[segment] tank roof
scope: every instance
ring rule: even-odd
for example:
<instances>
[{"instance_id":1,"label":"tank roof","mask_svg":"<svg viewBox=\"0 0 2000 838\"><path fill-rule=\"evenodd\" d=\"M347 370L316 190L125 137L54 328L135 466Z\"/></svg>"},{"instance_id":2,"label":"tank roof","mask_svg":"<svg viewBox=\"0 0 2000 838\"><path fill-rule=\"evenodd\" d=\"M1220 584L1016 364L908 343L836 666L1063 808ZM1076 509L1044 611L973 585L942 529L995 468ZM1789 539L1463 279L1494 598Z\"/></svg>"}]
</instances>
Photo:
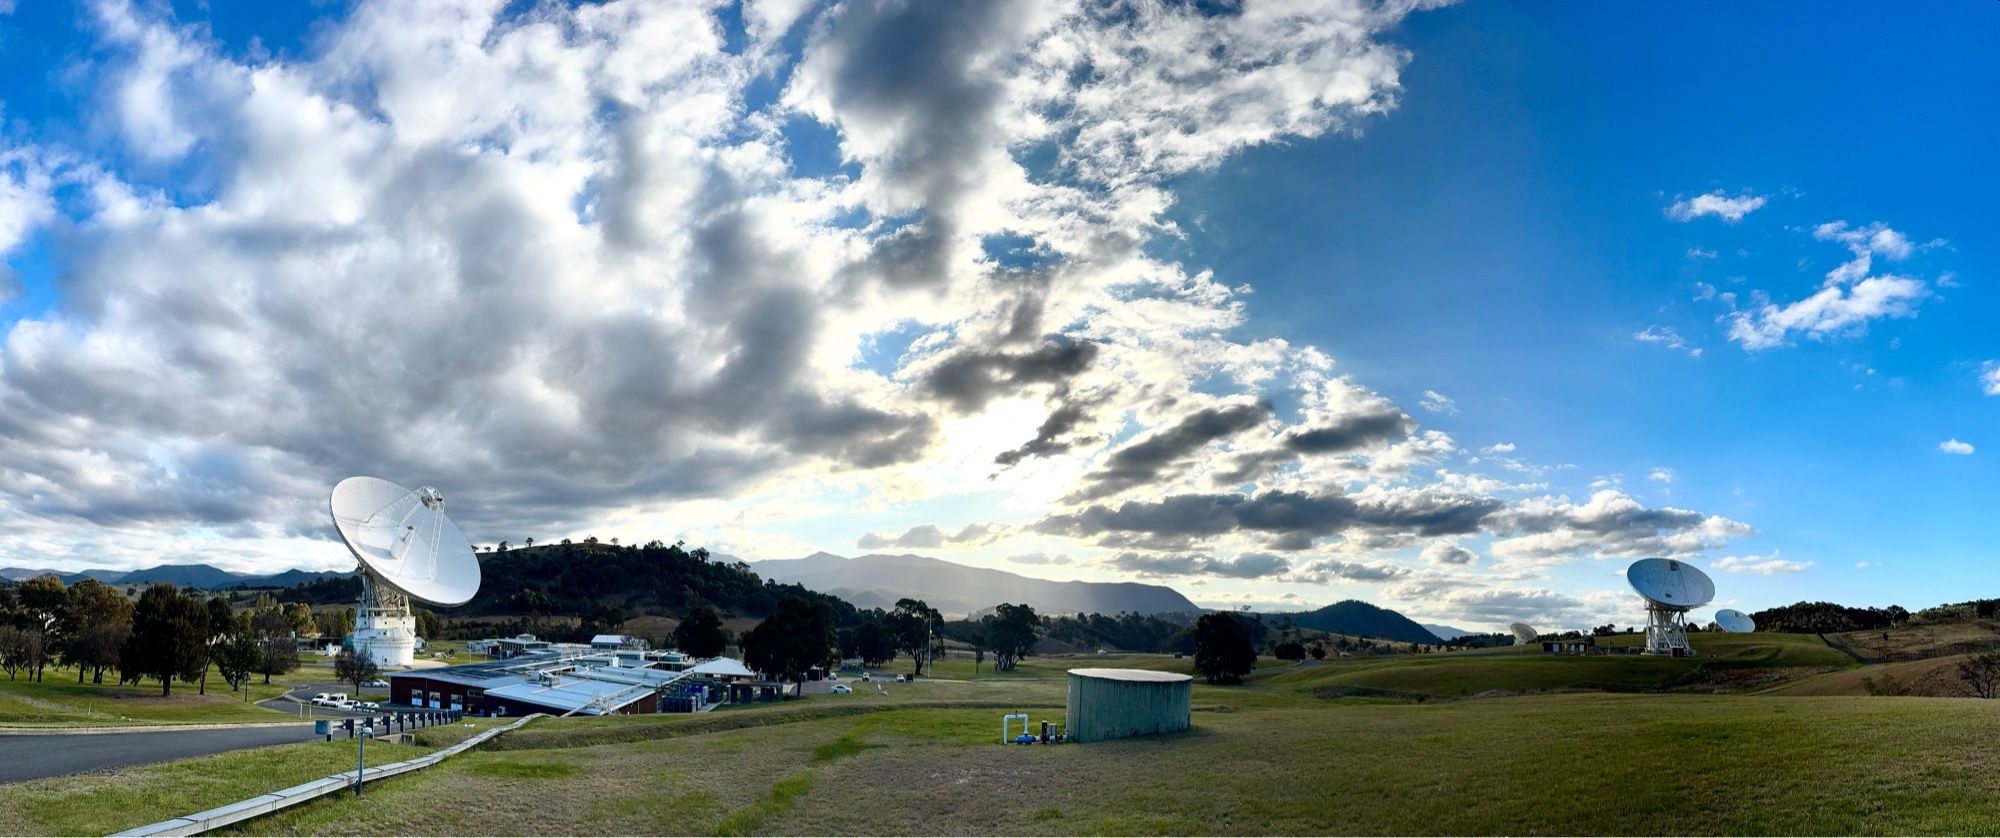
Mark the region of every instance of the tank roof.
<instances>
[{"instance_id":1,"label":"tank roof","mask_svg":"<svg viewBox=\"0 0 2000 838\"><path fill-rule=\"evenodd\" d=\"M1138 682L1183 682L1193 680L1190 675L1152 670L1108 668L1082 668L1067 670L1070 675L1097 679Z\"/></svg>"}]
</instances>

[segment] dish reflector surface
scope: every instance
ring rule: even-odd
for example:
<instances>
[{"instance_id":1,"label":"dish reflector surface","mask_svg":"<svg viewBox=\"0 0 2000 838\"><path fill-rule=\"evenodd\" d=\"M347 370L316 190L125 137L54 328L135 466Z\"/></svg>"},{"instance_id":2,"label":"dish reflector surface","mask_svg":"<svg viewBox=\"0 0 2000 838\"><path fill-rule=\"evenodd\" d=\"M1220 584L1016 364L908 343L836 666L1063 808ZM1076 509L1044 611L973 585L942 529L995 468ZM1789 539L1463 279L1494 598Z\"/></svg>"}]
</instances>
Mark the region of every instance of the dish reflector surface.
<instances>
[{"instance_id":1,"label":"dish reflector surface","mask_svg":"<svg viewBox=\"0 0 2000 838\"><path fill-rule=\"evenodd\" d=\"M1715 621L1725 632L1734 633L1747 633L1754 632L1755 628L1754 620L1748 615L1736 609L1723 609L1716 612Z\"/></svg>"},{"instance_id":2,"label":"dish reflector surface","mask_svg":"<svg viewBox=\"0 0 2000 838\"><path fill-rule=\"evenodd\" d=\"M1510 630L1520 644L1536 642L1539 638L1539 633L1534 629L1526 624L1517 622L1510 625Z\"/></svg>"},{"instance_id":3,"label":"dish reflector surface","mask_svg":"<svg viewBox=\"0 0 2000 838\"><path fill-rule=\"evenodd\" d=\"M1643 597L1652 603L1674 609L1688 609L1701 606L1712 600L1715 594L1714 584L1708 576L1692 566L1682 562L1661 558L1646 558L1633 563L1627 570L1628 583Z\"/></svg>"},{"instance_id":4,"label":"dish reflector surface","mask_svg":"<svg viewBox=\"0 0 2000 838\"><path fill-rule=\"evenodd\" d=\"M481 579L480 567L469 541L443 511L444 499L436 489L427 486L412 490L379 478L358 476L342 480L333 490L330 502L334 524L352 553L379 580L414 599L441 606L455 606L469 601L477 592Z\"/></svg>"}]
</instances>

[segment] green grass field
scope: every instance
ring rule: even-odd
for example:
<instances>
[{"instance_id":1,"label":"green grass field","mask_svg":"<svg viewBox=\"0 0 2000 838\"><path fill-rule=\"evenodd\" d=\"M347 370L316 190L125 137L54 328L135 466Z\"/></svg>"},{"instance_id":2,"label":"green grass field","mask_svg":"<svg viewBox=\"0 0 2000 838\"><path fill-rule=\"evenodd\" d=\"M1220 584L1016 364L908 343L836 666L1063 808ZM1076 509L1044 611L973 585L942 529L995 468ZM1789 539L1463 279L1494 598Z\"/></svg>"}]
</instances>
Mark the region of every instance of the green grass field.
<instances>
[{"instance_id":1,"label":"green grass field","mask_svg":"<svg viewBox=\"0 0 2000 838\"><path fill-rule=\"evenodd\" d=\"M137 686L116 686L114 673L106 673L107 684L77 683L74 668L49 668L44 681L0 680L0 727L79 727L284 721L286 714L260 707L255 702L279 696L302 675L314 676L319 670L304 669L264 685L260 676L252 679L246 692L232 692L220 676L210 672L207 695L197 694L197 684L176 681L171 695L163 699L157 682L148 680ZM323 673L330 679L330 668Z\"/></svg>"},{"instance_id":2,"label":"green grass field","mask_svg":"<svg viewBox=\"0 0 2000 838\"><path fill-rule=\"evenodd\" d=\"M1186 671L1191 662L1166 656L1036 658L1009 674L942 666L937 679L704 714L541 720L433 769L383 782L362 801L336 796L238 826L240 834L1464 834L1604 834L1993 833L2000 827L2000 756L1987 745L2000 730L2000 703L1974 699L1704 694L1727 674L1780 672L1800 685L1864 670L1811 635L1698 636L1699 658L1555 657L1520 649L1266 665L1242 686L1195 685L1193 729L1183 734L1116 742L1025 747L997 745L1004 711L1060 721L1068 667L1117 666ZM245 784L284 785L266 750L117 772L125 824L78 802L104 780L43 781L29 803L15 786L0 792L0 831L94 832L186 814L159 800L196 762ZM446 745L471 729L424 731L423 746ZM1647 692L1586 691L1591 682Z\"/></svg>"}]
</instances>

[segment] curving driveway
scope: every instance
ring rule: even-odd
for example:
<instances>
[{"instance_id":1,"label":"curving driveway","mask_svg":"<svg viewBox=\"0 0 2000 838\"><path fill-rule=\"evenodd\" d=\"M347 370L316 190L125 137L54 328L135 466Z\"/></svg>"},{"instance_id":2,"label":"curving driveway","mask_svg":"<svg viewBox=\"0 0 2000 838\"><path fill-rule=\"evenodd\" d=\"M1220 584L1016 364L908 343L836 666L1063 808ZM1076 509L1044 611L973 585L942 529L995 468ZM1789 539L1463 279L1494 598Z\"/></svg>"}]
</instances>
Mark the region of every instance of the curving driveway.
<instances>
[{"instance_id":1,"label":"curving driveway","mask_svg":"<svg viewBox=\"0 0 2000 838\"><path fill-rule=\"evenodd\" d=\"M0 784L55 776L174 760L247 748L316 740L311 722L302 721L276 726L242 726L196 730L140 729L131 731L60 734L17 734L0 736Z\"/></svg>"}]
</instances>

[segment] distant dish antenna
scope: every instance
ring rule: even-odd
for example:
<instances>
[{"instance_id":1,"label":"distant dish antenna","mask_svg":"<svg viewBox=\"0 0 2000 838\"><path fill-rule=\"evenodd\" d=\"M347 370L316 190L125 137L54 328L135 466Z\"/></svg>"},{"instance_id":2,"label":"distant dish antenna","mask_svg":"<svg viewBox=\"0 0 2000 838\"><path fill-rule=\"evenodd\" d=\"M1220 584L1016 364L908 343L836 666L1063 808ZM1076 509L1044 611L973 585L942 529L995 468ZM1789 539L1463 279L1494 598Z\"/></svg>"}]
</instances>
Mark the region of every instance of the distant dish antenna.
<instances>
[{"instance_id":1,"label":"distant dish antenna","mask_svg":"<svg viewBox=\"0 0 2000 838\"><path fill-rule=\"evenodd\" d=\"M480 587L481 575L477 558L465 536L444 514L444 498L438 490L427 485L414 490L375 477L357 476L343 480L333 489L330 504L334 525L359 563L363 589L356 617L354 648L381 666L411 666L416 640L415 622L409 600L449 607L469 602Z\"/></svg>"},{"instance_id":2,"label":"distant dish antenna","mask_svg":"<svg viewBox=\"0 0 2000 838\"><path fill-rule=\"evenodd\" d=\"M1539 633L1529 625L1517 622L1511 624L1509 628L1515 638L1515 645L1531 645L1537 643L1539 639Z\"/></svg>"},{"instance_id":3,"label":"distant dish antenna","mask_svg":"<svg viewBox=\"0 0 2000 838\"><path fill-rule=\"evenodd\" d=\"M1739 610L1733 609L1723 609L1716 612L1715 617L1715 622L1724 632L1733 633L1750 633L1755 631L1755 622L1750 616Z\"/></svg>"},{"instance_id":4,"label":"distant dish antenna","mask_svg":"<svg viewBox=\"0 0 2000 838\"><path fill-rule=\"evenodd\" d=\"M1627 570L1628 583L1647 601L1648 613L1644 653L1658 655L1686 656L1692 653L1686 637L1686 612L1709 602L1715 595L1714 584L1706 574L1686 563L1662 558L1646 558L1633 563Z\"/></svg>"}]
</instances>

